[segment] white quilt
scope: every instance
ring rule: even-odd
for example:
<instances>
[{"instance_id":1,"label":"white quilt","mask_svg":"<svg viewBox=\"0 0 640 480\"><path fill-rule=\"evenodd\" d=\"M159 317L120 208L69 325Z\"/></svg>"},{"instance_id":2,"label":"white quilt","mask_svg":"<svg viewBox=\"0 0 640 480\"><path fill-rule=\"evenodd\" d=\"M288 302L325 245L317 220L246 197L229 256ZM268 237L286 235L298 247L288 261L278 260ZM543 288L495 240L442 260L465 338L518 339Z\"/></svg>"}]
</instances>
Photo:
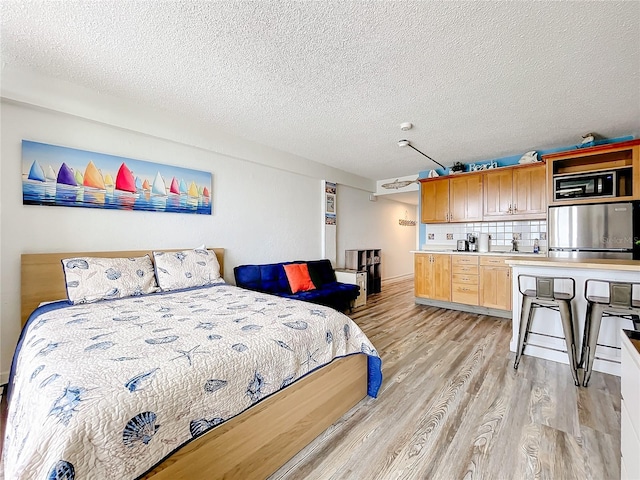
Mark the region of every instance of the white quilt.
<instances>
[{"instance_id":1,"label":"white quilt","mask_svg":"<svg viewBox=\"0 0 640 480\"><path fill-rule=\"evenodd\" d=\"M5 479L133 479L139 477L177 448L336 357L362 352L378 359L374 347L356 324L346 316L330 308L267 295L223 284L207 288L127 298L85 305L66 306L43 313L32 319L24 333L14 365L4 452Z\"/></svg>"}]
</instances>

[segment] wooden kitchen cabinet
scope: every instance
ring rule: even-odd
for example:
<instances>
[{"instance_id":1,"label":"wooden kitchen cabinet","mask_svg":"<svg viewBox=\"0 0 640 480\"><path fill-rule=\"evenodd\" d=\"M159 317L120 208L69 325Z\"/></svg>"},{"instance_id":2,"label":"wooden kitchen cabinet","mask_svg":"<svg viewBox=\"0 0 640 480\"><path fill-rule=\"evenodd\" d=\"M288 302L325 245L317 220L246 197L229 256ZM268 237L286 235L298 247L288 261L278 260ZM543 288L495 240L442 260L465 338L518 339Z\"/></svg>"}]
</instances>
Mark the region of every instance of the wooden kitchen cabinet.
<instances>
[{"instance_id":1,"label":"wooden kitchen cabinet","mask_svg":"<svg viewBox=\"0 0 640 480\"><path fill-rule=\"evenodd\" d=\"M451 300L457 303L461 303L469 305L478 305L478 293L479 289L478 276L478 255L452 255Z\"/></svg>"},{"instance_id":2,"label":"wooden kitchen cabinet","mask_svg":"<svg viewBox=\"0 0 640 480\"><path fill-rule=\"evenodd\" d=\"M543 164L537 164L532 166L518 167L513 169L513 197L514 201L513 214L513 218L520 218L524 216L528 218L545 218L547 206L546 197L546 166Z\"/></svg>"},{"instance_id":3,"label":"wooden kitchen cabinet","mask_svg":"<svg viewBox=\"0 0 640 480\"><path fill-rule=\"evenodd\" d=\"M435 179L421 183L421 223L444 223L448 222L449 214L449 178L443 178L441 179Z\"/></svg>"},{"instance_id":4,"label":"wooden kitchen cabinet","mask_svg":"<svg viewBox=\"0 0 640 480\"><path fill-rule=\"evenodd\" d=\"M483 220L495 220L539 218L544 219L546 215L546 172L545 163L530 165L525 165L488 171L483 174Z\"/></svg>"},{"instance_id":5,"label":"wooden kitchen cabinet","mask_svg":"<svg viewBox=\"0 0 640 480\"><path fill-rule=\"evenodd\" d=\"M459 174L452 178L425 179L421 183L421 223L440 223L455 222L478 221L482 220L482 174Z\"/></svg>"},{"instance_id":6,"label":"wooden kitchen cabinet","mask_svg":"<svg viewBox=\"0 0 640 480\"><path fill-rule=\"evenodd\" d=\"M480 273L479 277L481 286L479 300L482 307L494 308L504 310L511 310L511 295L512 291L511 276L511 268L505 264L505 257L482 256L480 259Z\"/></svg>"},{"instance_id":7,"label":"wooden kitchen cabinet","mask_svg":"<svg viewBox=\"0 0 640 480\"><path fill-rule=\"evenodd\" d=\"M450 179L449 208L450 213L449 222L482 221L482 175L475 174L473 175L465 175Z\"/></svg>"},{"instance_id":8,"label":"wooden kitchen cabinet","mask_svg":"<svg viewBox=\"0 0 640 480\"><path fill-rule=\"evenodd\" d=\"M548 189L547 193L548 205L565 205L614 202L640 200L640 138L628 141L601 145L548 154L543 157L547 164L546 172ZM556 181L566 176L586 174L604 173L605 172L615 172L615 195L603 197L579 197L555 198L554 187Z\"/></svg>"},{"instance_id":9,"label":"wooden kitchen cabinet","mask_svg":"<svg viewBox=\"0 0 640 480\"><path fill-rule=\"evenodd\" d=\"M435 300L450 301L451 297L451 255L445 254L414 254L414 268L415 296Z\"/></svg>"}]
</instances>

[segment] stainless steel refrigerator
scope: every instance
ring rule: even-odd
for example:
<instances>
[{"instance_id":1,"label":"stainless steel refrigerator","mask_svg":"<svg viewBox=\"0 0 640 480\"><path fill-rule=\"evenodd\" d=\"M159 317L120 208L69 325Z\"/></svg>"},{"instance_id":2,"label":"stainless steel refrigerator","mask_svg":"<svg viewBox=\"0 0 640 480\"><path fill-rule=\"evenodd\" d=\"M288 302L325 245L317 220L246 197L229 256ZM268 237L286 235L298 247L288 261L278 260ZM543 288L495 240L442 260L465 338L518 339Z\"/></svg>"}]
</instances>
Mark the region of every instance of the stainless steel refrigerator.
<instances>
[{"instance_id":1,"label":"stainless steel refrigerator","mask_svg":"<svg viewBox=\"0 0 640 480\"><path fill-rule=\"evenodd\" d=\"M640 205L628 202L606 203L588 205L556 206L549 207L548 224L549 235L548 240L548 257L573 258L614 258L627 259L638 258L639 247L634 243L638 240L638 213Z\"/></svg>"}]
</instances>

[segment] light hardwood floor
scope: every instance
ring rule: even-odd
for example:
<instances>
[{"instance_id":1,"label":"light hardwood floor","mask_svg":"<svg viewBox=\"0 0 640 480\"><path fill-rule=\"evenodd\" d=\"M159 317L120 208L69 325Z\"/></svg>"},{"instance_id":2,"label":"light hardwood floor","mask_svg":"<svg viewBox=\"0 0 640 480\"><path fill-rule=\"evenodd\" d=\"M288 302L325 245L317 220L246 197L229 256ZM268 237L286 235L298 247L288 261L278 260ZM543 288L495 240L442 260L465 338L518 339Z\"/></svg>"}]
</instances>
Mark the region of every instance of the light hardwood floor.
<instances>
[{"instance_id":1,"label":"light hardwood floor","mask_svg":"<svg viewBox=\"0 0 640 480\"><path fill-rule=\"evenodd\" d=\"M585 479L604 480L620 478L620 382L618 377L594 372L588 388L574 386L568 366L524 355L517 371L513 369L513 354L508 350L512 324L506 319L414 305L413 279L385 282L381 293L369 297L366 306L350 314L369 337L382 357L384 381L378 399L366 398L274 474L270 479L466 479Z\"/></svg>"}]
</instances>

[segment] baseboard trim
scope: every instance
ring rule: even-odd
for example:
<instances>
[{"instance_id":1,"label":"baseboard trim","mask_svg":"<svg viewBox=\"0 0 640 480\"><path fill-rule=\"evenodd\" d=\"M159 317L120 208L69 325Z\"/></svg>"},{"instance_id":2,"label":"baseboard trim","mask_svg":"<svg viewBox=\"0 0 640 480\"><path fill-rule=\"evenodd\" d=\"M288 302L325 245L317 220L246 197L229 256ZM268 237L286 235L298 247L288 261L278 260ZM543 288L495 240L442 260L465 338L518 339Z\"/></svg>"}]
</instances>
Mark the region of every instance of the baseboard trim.
<instances>
[{"instance_id":1,"label":"baseboard trim","mask_svg":"<svg viewBox=\"0 0 640 480\"><path fill-rule=\"evenodd\" d=\"M457 303L422 298L420 297L415 297L415 303L422 305L433 306L441 308L456 310L472 313L494 316L507 319L512 319L512 310L503 310L479 306L475 306Z\"/></svg>"}]
</instances>

